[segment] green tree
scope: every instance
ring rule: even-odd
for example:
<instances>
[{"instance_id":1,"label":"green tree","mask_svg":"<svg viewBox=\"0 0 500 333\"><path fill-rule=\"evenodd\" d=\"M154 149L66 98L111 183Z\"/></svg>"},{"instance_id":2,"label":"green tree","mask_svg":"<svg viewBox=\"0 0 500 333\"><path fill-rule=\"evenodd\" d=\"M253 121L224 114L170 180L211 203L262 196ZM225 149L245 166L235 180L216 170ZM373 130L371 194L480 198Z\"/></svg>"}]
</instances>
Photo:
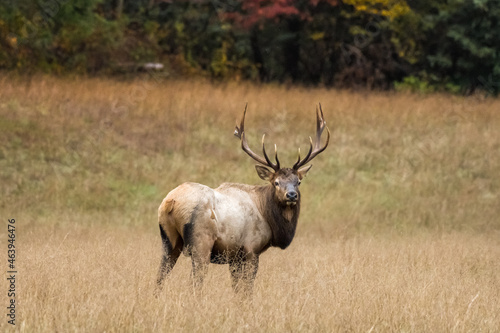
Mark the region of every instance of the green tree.
<instances>
[{"instance_id":1,"label":"green tree","mask_svg":"<svg viewBox=\"0 0 500 333\"><path fill-rule=\"evenodd\" d=\"M451 0L446 2L425 1L412 4L412 13L406 17L406 22L410 22L419 37L415 38L417 51L412 55L419 60L414 61L413 74L421 79L437 87L459 87L463 93L473 93L477 88L495 95L499 93L500 85L500 0Z\"/></svg>"},{"instance_id":2,"label":"green tree","mask_svg":"<svg viewBox=\"0 0 500 333\"><path fill-rule=\"evenodd\" d=\"M82 0L60 1L52 0L37 2L23 0L15 2L0 2L0 31L4 47L0 55L0 67L11 69L16 67L22 71L39 70L59 72L66 71L93 72L101 70L109 65L108 59L112 59L111 55L122 39L121 30L116 22L107 20L96 11L100 2L99 0L86 1Z\"/></svg>"}]
</instances>

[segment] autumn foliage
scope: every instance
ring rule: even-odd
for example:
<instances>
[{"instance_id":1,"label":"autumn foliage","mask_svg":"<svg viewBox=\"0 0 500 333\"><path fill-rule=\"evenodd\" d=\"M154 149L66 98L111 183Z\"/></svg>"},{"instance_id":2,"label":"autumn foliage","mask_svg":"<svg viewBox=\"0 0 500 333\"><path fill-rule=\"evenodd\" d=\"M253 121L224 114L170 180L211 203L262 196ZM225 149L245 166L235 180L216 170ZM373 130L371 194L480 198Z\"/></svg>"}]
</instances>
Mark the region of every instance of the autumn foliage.
<instances>
[{"instance_id":1,"label":"autumn foliage","mask_svg":"<svg viewBox=\"0 0 500 333\"><path fill-rule=\"evenodd\" d=\"M0 2L0 69L32 73L39 71L56 73L75 72L94 74L130 74L149 61L165 64L164 72L171 76L201 75L219 79L244 79L265 82L272 81L344 87L412 89L422 91L445 90L470 94L478 89L495 95L500 89L500 8L498 0L463 1L459 0L437 3L432 1L376 0L201 0L140 1L120 0L63 1L53 0L37 3L23 0L16 2Z\"/></svg>"}]
</instances>

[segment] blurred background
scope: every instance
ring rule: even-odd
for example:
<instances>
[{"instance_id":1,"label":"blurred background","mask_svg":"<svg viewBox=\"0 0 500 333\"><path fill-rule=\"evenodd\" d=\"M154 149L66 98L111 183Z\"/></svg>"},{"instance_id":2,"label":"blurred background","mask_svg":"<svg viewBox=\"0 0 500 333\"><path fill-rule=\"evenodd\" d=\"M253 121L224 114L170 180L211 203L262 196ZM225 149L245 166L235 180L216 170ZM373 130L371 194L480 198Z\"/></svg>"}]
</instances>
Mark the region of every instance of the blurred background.
<instances>
[{"instance_id":1,"label":"blurred background","mask_svg":"<svg viewBox=\"0 0 500 333\"><path fill-rule=\"evenodd\" d=\"M122 0L0 0L0 217L16 220L16 248L19 252L18 319L19 332L456 332L500 332L500 99L494 97L500 90L500 0L401 1L397 0L209 0L188 1ZM193 298L190 259L181 257L161 298L152 298L162 248L157 219L158 206L169 191L187 180L215 188L224 182L263 184L233 131L248 102L246 124L249 146L256 151L265 132L268 151L276 143L283 166L294 164L298 148L308 151L308 137L315 134L315 109L320 101L332 135L329 146L316 160L301 187L302 208L296 238L287 250L270 249L262 256L254 301L248 308L235 305L226 265L211 265L206 284L207 297ZM0 235L7 266L7 226ZM7 295L8 279L0 280L0 291ZM1 320L0 332L7 332L8 320Z\"/></svg>"},{"instance_id":2,"label":"blurred background","mask_svg":"<svg viewBox=\"0 0 500 333\"><path fill-rule=\"evenodd\" d=\"M201 76L219 80L234 79L261 82L278 82L353 88L413 90L426 92L439 90L470 95L479 89L489 94L497 94L500 87L500 0L451 0L447 1L361 0L142 0L138 1L116 0L49 0L21 1L0 1L0 69L12 70L25 74L36 72L134 76L138 71L158 71L164 76L172 77Z\"/></svg>"},{"instance_id":3,"label":"blurred background","mask_svg":"<svg viewBox=\"0 0 500 333\"><path fill-rule=\"evenodd\" d=\"M384 233L388 230L497 230L499 226L499 100L483 96L497 94L500 87L500 0L449 1L353 0L216 0L204 1L48 0L36 1L0 1L0 161L3 196L0 208L24 214L24 219L50 225L63 221L80 225L90 223L147 226L156 233L156 209L166 193L184 181L195 181L214 187L223 182L259 183L252 161L244 155L231 131L248 101L249 145L255 146L265 132L270 144L277 143L285 166L295 160L298 146L307 151L308 136L314 134L314 108L321 102L333 136L329 149L317 159L304 193L303 223L320 230L331 229L349 236L363 231Z\"/></svg>"}]
</instances>

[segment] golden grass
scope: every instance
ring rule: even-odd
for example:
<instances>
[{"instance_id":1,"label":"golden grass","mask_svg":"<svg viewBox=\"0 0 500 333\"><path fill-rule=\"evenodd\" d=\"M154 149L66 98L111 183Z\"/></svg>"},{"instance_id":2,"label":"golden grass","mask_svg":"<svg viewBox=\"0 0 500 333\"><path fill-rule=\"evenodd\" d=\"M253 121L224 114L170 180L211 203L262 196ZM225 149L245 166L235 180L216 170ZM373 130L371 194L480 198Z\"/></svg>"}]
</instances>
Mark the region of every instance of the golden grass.
<instances>
[{"instance_id":1,"label":"golden grass","mask_svg":"<svg viewBox=\"0 0 500 333\"><path fill-rule=\"evenodd\" d=\"M500 246L497 236L455 234L406 237L365 236L339 240L334 233L314 236L299 236L287 251L272 249L263 254L252 303L239 303L232 293L227 265L211 265L201 298L195 298L191 287L189 258L181 257L170 278L166 280L165 290L157 300L153 296L154 282L160 251L159 243L152 241L156 235L137 228L124 229L75 227L63 230L41 228L37 231L21 231L22 246L19 288L22 292L19 301L18 329L27 332L68 332L75 331L98 332L170 332L174 331L193 332L329 332L333 331L378 332L396 331L443 332L497 331L500 327L500 287L499 266Z\"/></svg>"},{"instance_id":2,"label":"golden grass","mask_svg":"<svg viewBox=\"0 0 500 333\"><path fill-rule=\"evenodd\" d=\"M366 94L343 91L235 83L216 84L200 81L154 81L119 82L103 79L59 79L35 76L30 83L7 76L0 80L0 148L1 216L18 220L19 305L17 330L29 332L78 331L142 332L197 331L245 332L298 331L457 331L500 331L500 261L500 153L500 104L499 100L437 95L428 96L385 93ZM262 255L253 303L241 304L232 295L227 267L212 265L201 298L192 297L189 259L181 257L158 300L151 297L161 250L155 210L168 191L183 181L197 181L214 187L224 181L260 183L251 160L241 150L232 132L248 100L247 129L251 146L257 149L263 132L270 145L277 142L282 162L292 164L298 146L307 149L308 136L314 134L314 107L320 101L333 134L331 146L313 162L314 166L302 186L303 206L297 237L287 251L272 249ZM7 291L6 280L2 280L0 292ZM8 327L6 320L0 321L1 332Z\"/></svg>"}]
</instances>

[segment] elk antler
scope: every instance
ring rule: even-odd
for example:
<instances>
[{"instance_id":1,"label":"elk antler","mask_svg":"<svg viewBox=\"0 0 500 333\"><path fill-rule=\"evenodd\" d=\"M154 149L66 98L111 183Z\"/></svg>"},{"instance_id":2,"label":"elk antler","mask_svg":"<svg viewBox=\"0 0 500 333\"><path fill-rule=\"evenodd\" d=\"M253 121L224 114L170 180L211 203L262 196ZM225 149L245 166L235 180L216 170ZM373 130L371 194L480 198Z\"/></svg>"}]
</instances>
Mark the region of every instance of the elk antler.
<instances>
[{"instance_id":1,"label":"elk antler","mask_svg":"<svg viewBox=\"0 0 500 333\"><path fill-rule=\"evenodd\" d=\"M280 168L280 164L278 158L277 151L277 147L275 144L275 156L276 164L272 163L269 158L265 150L265 143L264 145L265 134L263 135L262 140L262 144L264 159L252 151L249 147L246 138L244 128L244 124L247 107L247 104L246 104L242 120L239 127L237 125L235 130L234 135L240 139L241 139L242 149L252 158L259 163L263 164L263 165L271 167L273 170L278 171Z\"/></svg>"},{"instance_id":2,"label":"elk antler","mask_svg":"<svg viewBox=\"0 0 500 333\"><path fill-rule=\"evenodd\" d=\"M310 162L312 159L325 150L329 143L330 136L330 132L326 124L321 106L319 103L319 111L316 107L316 115L317 121L316 119L317 124L316 129L316 141L313 148L313 142L311 137L309 137L310 141L310 147L308 152L305 158L301 161L300 154L300 147L299 149L297 162L294 164L293 169L297 170L304 165ZM325 128L327 129L327 137L325 145L320 149L320 141L322 133Z\"/></svg>"}]
</instances>

